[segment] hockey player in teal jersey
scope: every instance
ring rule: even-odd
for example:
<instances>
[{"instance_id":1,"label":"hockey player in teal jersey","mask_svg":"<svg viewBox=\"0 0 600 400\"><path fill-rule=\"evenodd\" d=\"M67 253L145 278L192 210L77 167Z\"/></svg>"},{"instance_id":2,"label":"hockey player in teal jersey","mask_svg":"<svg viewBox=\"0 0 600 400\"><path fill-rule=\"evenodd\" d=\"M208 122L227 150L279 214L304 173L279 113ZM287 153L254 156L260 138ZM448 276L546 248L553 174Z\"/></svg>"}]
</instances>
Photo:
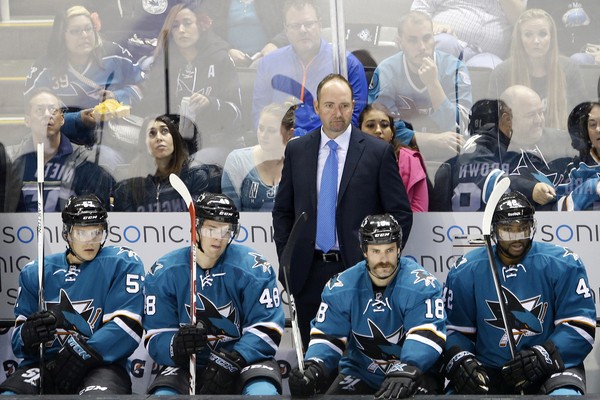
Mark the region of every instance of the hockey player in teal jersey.
<instances>
[{"instance_id":1,"label":"hockey player in teal jersey","mask_svg":"<svg viewBox=\"0 0 600 400\"><path fill-rule=\"evenodd\" d=\"M16 325L12 338L14 355L23 359L18 368L0 387L1 394L38 394L40 375L39 349L41 342L45 344L44 359L43 392L47 394L131 394L131 381L125 364L141 340L142 328L143 296L141 283L144 276L143 264L135 252L125 247L103 246L108 232L107 213L105 207L95 195L71 196L62 212L63 229L62 234L68 246L67 251L43 257L43 285L44 311L38 311L38 260L26 264L19 277L19 290L15 307Z\"/></svg>"},{"instance_id":2,"label":"hockey player in teal jersey","mask_svg":"<svg viewBox=\"0 0 600 400\"><path fill-rule=\"evenodd\" d=\"M448 332L445 370L450 381L449 392L463 394L561 394L576 395L585 393L585 375L583 361L593 348L596 325L596 314L593 296L582 260L569 249L552 244L532 241L535 231L534 208L520 191L502 195L492 217L491 235L496 244L491 246L505 303L506 315L516 349L512 357L489 264L486 248L478 248L458 259L448 274L445 291L445 301L448 318Z\"/></svg>"},{"instance_id":3,"label":"hockey player in teal jersey","mask_svg":"<svg viewBox=\"0 0 600 400\"><path fill-rule=\"evenodd\" d=\"M145 280L146 307L144 316L145 344L154 361L163 366L147 392L158 395L188 394L189 389L189 371L190 355L197 354L197 394L277 395L281 393L281 375L274 357L283 334L284 318L274 269L263 256L246 246L231 243L239 231L238 212L232 200L221 194L204 193L195 201L197 238L196 275L196 313L198 324L190 326L190 246L169 253L157 260Z\"/></svg>"},{"instance_id":4,"label":"hockey player in teal jersey","mask_svg":"<svg viewBox=\"0 0 600 400\"><path fill-rule=\"evenodd\" d=\"M402 231L397 221L390 214L366 216L359 230L361 247L366 259L332 278L324 287L321 306L311 324L311 339L305 357L305 373L293 368L289 378L290 392L296 396L309 396L321 393L343 395L375 394L376 398L404 398L417 394L441 393L442 383L438 378L434 367L445 346L445 318L441 285L436 278L411 259L401 257Z\"/></svg>"}]
</instances>

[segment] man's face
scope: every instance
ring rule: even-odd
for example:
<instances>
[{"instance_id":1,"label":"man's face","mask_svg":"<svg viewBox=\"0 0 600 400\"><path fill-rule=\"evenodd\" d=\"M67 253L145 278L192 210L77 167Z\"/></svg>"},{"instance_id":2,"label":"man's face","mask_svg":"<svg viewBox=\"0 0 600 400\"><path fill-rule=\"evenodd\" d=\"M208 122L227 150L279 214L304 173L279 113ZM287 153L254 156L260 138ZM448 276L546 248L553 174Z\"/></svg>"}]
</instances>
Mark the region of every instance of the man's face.
<instances>
[{"instance_id":1,"label":"man's face","mask_svg":"<svg viewBox=\"0 0 600 400\"><path fill-rule=\"evenodd\" d=\"M224 252L231 238L233 230L232 225L228 223L219 222L211 220L205 220L198 232L204 254L211 260L217 260Z\"/></svg>"},{"instance_id":2,"label":"man's face","mask_svg":"<svg viewBox=\"0 0 600 400\"><path fill-rule=\"evenodd\" d=\"M61 127L64 123L64 118L60 103L58 98L50 93L42 92L32 98L25 116L25 123L31 130L35 140L38 143L45 139L52 139L59 136Z\"/></svg>"},{"instance_id":3,"label":"man's face","mask_svg":"<svg viewBox=\"0 0 600 400\"><path fill-rule=\"evenodd\" d=\"M380 245L371 244L367 245L367 251L364 255L370 268L370 276L374 283L381 286L385 285L391 281L395 275L399 256L399 250L396 243L391 243L389 244L378 244Z\"/></svg>"},{"instance_id":4,"label":"man's face","mask_svg":"<svg viewBox=\"0 0 600 400\"><path fill-rule=\"evenodd\" d=\"M509 256L506 256L515 262L521 259L527 250L529 244L532 239L532 225L530 221L513 221L515 222L497 224L496 227L497 243L504 251Z\"/></svg>"},{"instance_id":5,"label":"man's face","mask_svg":"<svg viewBox=\"0 0 600 400\"><path fill-rule=\"evenodd\" d=\"M346 83L338 79L334 79L326 83L322 86L321 91L318 95L318 99L314 101L314 107L322 122L323 130L328 137L333 138L337 137L345 131L351 123L353 111L354 103L351 90Z\"/></svg>"},{"instance_id":6,"label":"man's face","mask_svg":"<svg viewBox=\"0 0 600 400\"><path fill-rule=\"evenodd\" d=\"M290 42L294 49L301 57L305 55L314 55L319 52L320 45L321 25L315 9L311 5L307 5L300 9L293 7L288 10L285 16L285 25L286 33Z\"/></svg>"},{"instance_id":7,"label":"man's face","mask_svg":"<svg viewBox=\"0 0 600 400\"><path fill-rule=\"evenodd\" d=\"M399 44L403 52L408 64L413 70L417 70L422 64L425 57L433 58L435 44L432 25L430 22L424 21L420 22L406 21L399 33Z\"/></svg>"},{"instance_id":8,"label":"man's face","mask_svg":"<svg viewBox=\"0 0 600 400\"><path fill-rule=\"evenodd\" d=\"M511 140L511 145L516 145L521 148L526 148L535 145L541 140L545 121L544 114L545 108L539 96L534 93L524 94L518 102L518 106L512 107L513 117L513 124L512 122L513 134Z\"/></svg>"},{"instance_id":9,"label":"man's face","mask_svg":"<svg viewBox=\"0 0 600 400\"><path fill-rule=\"evenodd\" d=\"M83 260L86 261L90 261L94 259L100 250L101 244L104 240L105 234L104 228L100 225L88 226L79 226L75 225L71 229L67 236L67 240L73 252Z\"/></svg>"}]
</instances>

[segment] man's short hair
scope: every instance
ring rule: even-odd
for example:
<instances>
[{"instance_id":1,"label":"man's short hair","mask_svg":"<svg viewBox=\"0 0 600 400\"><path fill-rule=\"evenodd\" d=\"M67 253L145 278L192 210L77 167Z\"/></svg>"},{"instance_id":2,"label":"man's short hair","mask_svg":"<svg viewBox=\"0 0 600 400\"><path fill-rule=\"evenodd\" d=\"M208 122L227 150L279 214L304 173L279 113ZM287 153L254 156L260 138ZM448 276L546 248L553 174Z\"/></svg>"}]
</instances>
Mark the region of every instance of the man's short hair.
<instances>
[{"instance_id":1,"label":"man's short hair","mask_svg":"<svg viewBox=\"0 0 600 400\"><path fill-rule=\"evenodd\" d=\"M414 10L416 11L410 11L409 13L405 14L399 19L397 27L397 32L398 36L402 36L402 32L403 28L407 22L412 22L416 24L421 24L419 23L427 22L433 25L432 20L429 15L423 12Z\"/></svg>"},{"instance_id":2,"label":"man's short hair","mask_svg":"<svg viewBox=\"0 0 600 400\"><path fill-rule=\"evenodd\" d=\"M327 83L334 80L338 80L344 82L350 89L351 93L351 97L354 98L354 94L353 91L352 86L349 82L343 75L339 74L331 73L324 77L319 83L317 89L317 102L319 99L322 87Z\"/></svg>"},{"instance_id":3,"label":"man's short hair","mask_svg":"<svg viewBox=\"0 0 600 400\"><path fill-rule=\"evenodd\" d=\"M289 10L293 8L296 9L301 9L307 6L310 6L314 8L316 13L317 17L320 17L320 10L317 4L312 0L286 0L284 4L282 12L283 12L282 18L285 24L286 20L286 16Z\"/></svg>"},{"instance_id":4,"label":"man's short hair","mask_svg":"<svg viewBox=\"0 0 600 400\"><path fill-rule=\"evenodd\" d=\"M26 114L28 115L30 111L32 99L43 93L49 94L56 98L62 111L65 112L67 108L58 95L51 89L47 87L39 87L29 92L24 98L24 109Z\"/></svg>"}]
</instances>

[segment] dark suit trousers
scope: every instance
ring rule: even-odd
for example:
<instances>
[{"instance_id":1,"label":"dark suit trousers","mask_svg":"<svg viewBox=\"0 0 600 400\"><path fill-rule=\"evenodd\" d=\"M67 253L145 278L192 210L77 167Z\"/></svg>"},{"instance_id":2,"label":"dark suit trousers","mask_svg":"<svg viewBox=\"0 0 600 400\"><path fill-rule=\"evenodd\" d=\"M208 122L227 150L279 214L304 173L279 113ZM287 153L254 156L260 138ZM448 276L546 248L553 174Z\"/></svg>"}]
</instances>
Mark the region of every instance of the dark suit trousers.
<instances>
[{"instance_id":1,"label":"dark suit trousers","mask_svg":"<svg viewBox=\"0 0 600 400\"><path fill-rule=\"evenodd\" d=\"M344 270L345 268L341 260L337 262L325 262L319 256L314 256L307 281L302 290L295 296L295 300L297 311L299 328L301 333L302 340L305 350L308 346L310 337L310 324L313 318L315 318L321 302L321 295L324 287L328 280L334 275Z\"/></svg>"}]
</instances>

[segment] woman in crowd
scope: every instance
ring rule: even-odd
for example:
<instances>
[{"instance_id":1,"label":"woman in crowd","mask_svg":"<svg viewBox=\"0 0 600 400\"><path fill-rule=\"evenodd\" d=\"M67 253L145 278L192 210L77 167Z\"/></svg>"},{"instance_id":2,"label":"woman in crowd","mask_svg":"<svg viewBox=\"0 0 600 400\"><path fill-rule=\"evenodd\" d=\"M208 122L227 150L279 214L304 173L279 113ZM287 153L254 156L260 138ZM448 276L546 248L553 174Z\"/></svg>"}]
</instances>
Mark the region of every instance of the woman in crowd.
<instances>
[{"instance_id":1,"label":"woman in crowd","mask_svg":"<svg viewBox=\"0 0 600 400\"><path fill-rule=\"evenodd\" d=\"M426 170L425 165L420 153L400 144L395 139L395 130L394 121L388 109L381 103L374 102L366 106L361 113L359 117L359 124L362 131L389 142L394 148L398 163L399 171L403 181L411 206L413 212L421 212L428 211L428 190Z\"/></svg>"},{"instance_id":2,"label":"woman in crowd","mask_svg":"<svg viewBox=\"0 0 600 400\"><path fill-rule=\"evenodd\" d=\"M238 75L234 65L227 52L227 46L211 29L212 21L209 16L186 4L179 4L171 9L162 27L146 86L147 95L143 105L144 112L151 114L176 112L187 117L195 123L200 133L200 139L191 137L192 130L182 128L181 133L188 143L189 154L195 153L199 148L217 146L235 146L236 142L232 132L240 132L241 117L240 112L241 96Z\"/></svg>"},{"instance_id":3,"label":"woman in crowd","mask_svg":"<svg viewBox=\"0 0 600 400\"><path fill-rule=\"evenodd\" d=\"M222 183L222 192L232 199L239 211L272 211L273 206L282 171L285 146L294 134L294 113L296 106L288 107L280 104L272 103L264 108L260 115L257 130L258 145L232 151L227 158L224 168Z\"/></svg>"},{"instance_id":4,"label":"woman in crowd","mask_svg":"<svg viewBox=\"0 0 600 400\"><path fill-rule=\"evenodd\" d=\"M106 99L115 99L126 105L136 105L141 99L142 95L139 86L143 79L141 69L125 56L126 52L114 44L105 42L99 37L95 19L85 7L76 5L57 15L54 21L46 55L33 64L26 81L25 96L37 89L43 87L51 88L60 99L68 108L65 118L65 126L62 131L74 142L80 144L94 144L94 129L97 123L92 114L92 108Z\"/></svg>"},{"instance_id":5,"label":"woman in crowd","mask_svg":"<svg viewBox=\"0 0 600 400\"><path fill-rule=\"evenodd\" d=\"M562 211L587 210L600 210L600 102L584 102L575 107L568 118L572 147L580 153L568 166L565 174L566 178L565 182L557 187L557 210Z\"/></svg>"},{"instance_id":6,"label":"woman in crowd","mask_svg":"<svg viewBox=\"0 0 600 400\"><path fill-rule=\"evenodd\" d=\"M153 164L154 172L149 174L145 177L140 176L124 180L118 184L114 194L114 211L142 211L149 212L172 211L188 211L188 206L178 193L170 184L169 175L173 173L180 177L190 192L195 199L209 187L209 177L205 168L198 166L191 166L186 148L178 129L178 121L174 120L172 116L162 115L157 117L145 119L141 132L145 137L146 151L139 155L135 164L139 172L152 168L147 164Z\"/></svg>"},{"instance_id":7,"label":"woman in crowd","mask_svg":"<svg viewBox=\"0 0 600 400\"><path fill-rule=\"evenodd\" d=\"M546 107L545 117L546 127L565 129L569 110L582 101L585 92L583 80L577 65L567 58L559 54L555 22L546 11L539 9L529 9L521 14L514 27L509 58L497 66L491 73L488 94L488 98L497 98L508 87L519 84L527 86L535 90L542 99Z\"/></svg>"}]
</instances>

